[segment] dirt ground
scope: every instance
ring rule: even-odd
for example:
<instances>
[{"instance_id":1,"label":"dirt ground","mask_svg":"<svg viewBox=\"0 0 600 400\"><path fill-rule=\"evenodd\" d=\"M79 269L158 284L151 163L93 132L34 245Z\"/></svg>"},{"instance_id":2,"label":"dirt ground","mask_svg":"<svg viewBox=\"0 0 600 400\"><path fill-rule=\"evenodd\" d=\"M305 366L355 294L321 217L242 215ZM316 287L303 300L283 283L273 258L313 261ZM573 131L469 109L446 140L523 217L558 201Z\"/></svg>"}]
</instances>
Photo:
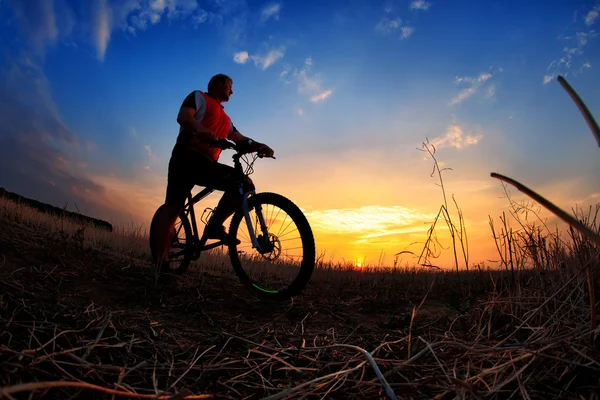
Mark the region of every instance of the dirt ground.
<instances>
[{"instance_id":1,"label":"dirt ground","mask_svg":"<svg viewBox=\"0 0 600 400\"><path fill-rule=\"evenodd\" d=\"M320 350L319 358L299 359L299 346L315 347L346 343L371 349L385 342L405 337L414 303L400 295L385 302L362 293L344 290L335 284L311 285L302 296L283 302L271 302L255 297L240 283L231 270L222 274L191 270L183 277L164 285L156 284L151 264L146 260L134 259L108 252L81 248L58 235L37 231L25 225L6 222L0 232L0 307L1 313L0 356L4 365L3 386L35 381L80 380L108 388L152 394L167 390L187 368L194 357L209 350L169 392L186 389L194 393L219 394L236 398L260 398L324 375L366 361L357 351L343 347ZM362 393L356 387L348 393L338 381L338 388L330 393L329 397L386 397L377 383L366 384ZM430 320L445 309L442 305L432 302L422 308ZM46 392L39 389L35 395L77 394L79 389L53 389ZM288 353L294 349L295 365L290 367L280 353ZM126 376L119 386L115 384L128 370L144 361L144 366ZM25 351L27 356L16 365L15 357ZM85 396L99 395L99 391L86 391Z\"/></svg>"},{"instance_id":2,"label":"dirt ground","mask_svg":"<svg viewBox=\"0 0 600 400\"><path fill-rule=\"evenodd\" d=\"M538 320L551 337L542 336L519 322L517 314L527 317L534 306L524 297L505 314L504 301L489 302L483 297L469 309L456 306L448 292L450 284L428 294L426 301L419 307L428 290L410 291L407 282L383 281L378 285L359 281L351 286L340 281L314 280L300 297L283 302L269 302L254 296L238 281L230 267L204 269L192 267L186 275L168 284L157 285L150 261L107 250L90 249L74 238L11 221L0 221L0 398L129 398L366 399L405 398L416 399L491 398L595 398L600 381L598 354L585 351L580 337L568 332L571 323L558 321L548 329L544 317Z\"/></svg>"}]
</instances>

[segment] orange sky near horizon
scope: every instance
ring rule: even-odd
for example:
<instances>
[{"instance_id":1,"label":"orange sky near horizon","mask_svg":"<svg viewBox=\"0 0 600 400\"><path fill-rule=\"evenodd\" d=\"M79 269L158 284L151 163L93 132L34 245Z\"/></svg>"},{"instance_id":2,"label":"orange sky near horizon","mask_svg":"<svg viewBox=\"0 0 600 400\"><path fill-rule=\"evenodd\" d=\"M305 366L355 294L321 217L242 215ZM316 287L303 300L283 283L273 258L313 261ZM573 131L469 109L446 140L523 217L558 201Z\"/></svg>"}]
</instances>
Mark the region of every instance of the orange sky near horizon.
<instances>
[{"instance_id":1,"label":"orange sky near horizon","mask_svg":"<svg viewBox=\"0 0 600 400\"><path fill-rule=\"evenodd\" d=\"M427 154L414 150L413 167L410 173L390 175L387 171L395 164L373 154L368 159L379 160L363 165L357 161L358 154L353 151L330 160L326 156L312 155L286 157L285 152L275 160L259 159L255 165L254 181L258 192L269 191L280 193L295 202L307 216L315 236L318 257L327 262L367 266L416 265L428 235L428 231L443 203L442 193L437 175L430 176L434 162ZM466 229L469 265L480 263L489 266L497 266L499 259L489 222L491 216L498 230L501 223L499 218L503 212L509 215L509 201L506 199L501 182L490 177L486 180L472 178L467 170L455 169L442 171L450 215L458 225L458 215L453 196L463 213ZM90 201L102 201L104 205L131 215L131 221L110 221L126 228L132 224L146 229L155 209L162 204L166 180L157 172L151 179L134 183L121 180L113 176L94 176L93 181L109 189L102 199L90 197ZM532 188L567 210L576 205L592 205L598 200L598 196L579 199L566 195L578 193L579 182L570 180ZM443 218L439 218L435 233L443 248L438 248L438 258L431 260L432 264L445 268L454 268L454 260L448 228ZM220 192L215 192L195 206L198 217L205 207L213 207L220 197ZM514 201L524 201L526 197L513 188L508 188ZM539 215L548 219L551 229L557 220L543 209ZM464 268L464 256L457 243L459 267ZM436 155L440 164L445 167L443 150ZM226 163L232 152L224 152L221 161ZM297 168L296 164L313 165L310 169ZM398 252L413 252L403 254L396 258ZM194 193L202 189L196 186ZM77 196L86 196L81 191Z\"/></svg>"}]
</instances>

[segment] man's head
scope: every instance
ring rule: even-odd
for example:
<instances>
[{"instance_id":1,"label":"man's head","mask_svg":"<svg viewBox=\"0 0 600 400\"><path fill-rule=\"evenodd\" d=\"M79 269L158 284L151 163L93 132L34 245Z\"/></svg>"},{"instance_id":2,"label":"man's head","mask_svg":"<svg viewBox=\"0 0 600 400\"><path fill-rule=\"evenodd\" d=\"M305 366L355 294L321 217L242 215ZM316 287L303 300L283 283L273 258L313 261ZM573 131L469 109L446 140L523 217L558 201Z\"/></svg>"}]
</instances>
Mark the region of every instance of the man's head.
<instances>
[{"instance_id":1,"label":"man's head","mask_svg":"<svg viewBox=\"0 0 600 400\"><path fill-rule=\"evenodd\" d=\"M227 102L233 93L232 88L233 81L230 77L224 74L217 74L211 78L208 84L208 93L213 97L220 102Z\"/></svg>"}]
</instances>

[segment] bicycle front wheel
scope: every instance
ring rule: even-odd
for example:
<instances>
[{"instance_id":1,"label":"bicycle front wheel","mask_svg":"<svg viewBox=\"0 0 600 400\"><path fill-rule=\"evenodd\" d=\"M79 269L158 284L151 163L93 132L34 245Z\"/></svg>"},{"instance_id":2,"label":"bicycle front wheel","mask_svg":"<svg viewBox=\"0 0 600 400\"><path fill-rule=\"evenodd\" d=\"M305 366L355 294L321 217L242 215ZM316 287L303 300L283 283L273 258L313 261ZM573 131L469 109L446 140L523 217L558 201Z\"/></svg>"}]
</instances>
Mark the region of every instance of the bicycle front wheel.
<instances>
[{"instance_id":1,"label":"bicycle front wheel","mask_svg":"<svg viewBox=\"0 0 600 400\"><path fill-rule=\"evenodd\" d=\"M247 223L241 210L237 211L232 218L229 231L229 235L238 239L241 243L229 245L229 255L236 274L251 291L263 297L279 300L284 300L297 295L307 286L313 271L315 262L315 246L313 233L308 221L300 209L291 201L283 196L273 193L259 193L248 199L251 226L261 247L260 251L253 247ZM262 214L269 235L264 235L260 222L259 214Z\"/></svg>"}]
</instances>

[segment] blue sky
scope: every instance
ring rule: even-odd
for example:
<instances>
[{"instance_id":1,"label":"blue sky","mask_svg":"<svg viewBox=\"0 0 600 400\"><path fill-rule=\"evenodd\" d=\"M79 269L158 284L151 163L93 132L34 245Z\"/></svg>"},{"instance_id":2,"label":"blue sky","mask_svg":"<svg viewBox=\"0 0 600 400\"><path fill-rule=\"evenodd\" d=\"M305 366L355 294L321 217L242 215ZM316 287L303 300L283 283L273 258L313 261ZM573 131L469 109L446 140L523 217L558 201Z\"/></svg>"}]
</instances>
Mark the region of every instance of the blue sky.
<instances>
[{"instance_id":1,"label":"blue sky","mask_svg":"<svg viewBox=\"0 0 600 400\"><path fill-rule=\"evenodd\" d=\"M461 200L473 230L484 237L487 214L496 215L506 206L499 183L488 176L492 170L516 177L569 210L574 204L596 203L600 189L596 175L600 164L597 146L573 103L554 78L560 73L568 79L597 117L600 113L599 39L600 5L597 1L550 1L545 3L516 1L335 1L153 0L27 1L1 0L0 109L0 186L54 204L75 203L87 213L119 223L146 223L163 199L167 164L177 132L176 116L182 100L191 90L204 89L211 75L223 72L234 78L234 94L225 108L242 133L270 144L279 158L258 164L255 178L260 190L274 190L289 196L308 212L320 236L321 247L345 259L355 259L394 249L421 236L439 207L440 195L429 175L431 165L417 149L426 137L437 145L439 158L448 167L447 184Z\"/></svg>"}]
</instances>

